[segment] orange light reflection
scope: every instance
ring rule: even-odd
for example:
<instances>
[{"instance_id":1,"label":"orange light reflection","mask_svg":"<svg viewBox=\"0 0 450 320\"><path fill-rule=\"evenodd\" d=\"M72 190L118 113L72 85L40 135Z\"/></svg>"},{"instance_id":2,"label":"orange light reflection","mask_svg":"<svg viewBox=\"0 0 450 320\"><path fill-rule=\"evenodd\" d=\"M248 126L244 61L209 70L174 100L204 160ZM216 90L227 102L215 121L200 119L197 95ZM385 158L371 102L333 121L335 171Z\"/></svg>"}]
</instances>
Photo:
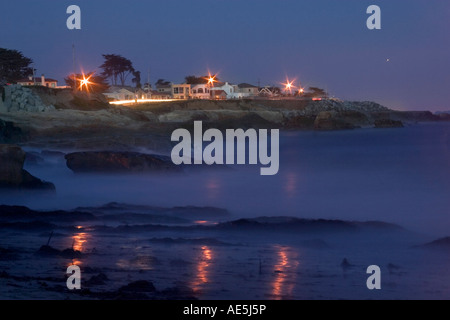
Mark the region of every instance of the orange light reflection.
<instances>
[{"instance_id":1,"label":"orange light reflection","mask_svg":"<svg viewBox=\"0 0 450 320\"><path fill-rule=\"evenodd\" d=\"M209 282L209 269L211 262L213 258L213 251L207 246L201 246L201 254L199 258L198 262L196 266L196 274L191 285L193 290L196 291L200 290L201 285L205 284Z\"/></svg>"},{"instance_id":2,"label":"orange light reflection","mask_svg":"<svg viewBox=\"0 0 450 320\"><path fill-rule=\"evenodd\" d=\"M274 266L275 279L272 284L272 294L276 300L286 299L290 299L293 295L293 291L295 287L297 275L297 270L299 265L298 258L298 254L292 248L283 246L276 246L277 254L277 262Z\"/></svg>"}]
</instances>

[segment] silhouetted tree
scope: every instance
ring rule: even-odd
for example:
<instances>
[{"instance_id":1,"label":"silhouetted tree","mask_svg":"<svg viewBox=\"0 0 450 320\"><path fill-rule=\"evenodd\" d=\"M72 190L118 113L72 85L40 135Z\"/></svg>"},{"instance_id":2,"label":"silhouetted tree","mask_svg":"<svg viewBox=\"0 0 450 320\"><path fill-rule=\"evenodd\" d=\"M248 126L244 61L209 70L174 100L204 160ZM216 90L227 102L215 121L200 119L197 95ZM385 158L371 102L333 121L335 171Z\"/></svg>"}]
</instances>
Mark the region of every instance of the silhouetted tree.
<instances>
[{"instance_id":1,"label":"silhouetted tree","mask_svg":"<svg viewBox=\"0 0 450 320\"><path fill-rule=\"evenodd\" d=\"M188 76L186 76L185 79L186 83L189 84L193 85L200 84L205 84L209 81L205 78L207 77L199 77L192 75Z\"/></svg>"},{"instance_id":2,"label":"silhouetted tree","mask_svg":"<svg viewBox=\"0 0 450 320\"><path fill-rule=\"evenodd\" d=\"M156 83L157 86L164 85L170 85L170 81L166 81L165 79L158 79Z\"/></svg>"},{"instance_id":3,"label":"silhouetted tree","mask_svg":"<svg viewBox=\"0 0 450 320\"><path fill-rule=\"evenodd\" d=\"M326 98L327 96L327 94L325 90L317 87L309 87L308 92L307 91L304 95L305 97L318 98Z\"/></svg>"},{"instance_id":4,"label":"silhouetted tree","mask_svg":"<svg viewBox=\"0 0 450 320\"><path fill-rule=\"evenodd\" d=\"M134 77L132 80L132 81L136 86L136 88L140 89L142 87L141 80L141 72L139 71L134 70L132 73Z\"/></svg>"},{"instance_id":5,"label":"silhouetted tree","mask_svg":"<svg viewBox=\"0 0 450 320\"><path fill-rule=\"evenodd\" d=\"M99 67L104 70L101 75L105 77L111 79L111 83L114 85L117 85L119 79L121 85L125 86L126 81L127 77L135 71L133 67L132 62L128 59L122 56L114 54L104 54L103 56L105 60L103 64Z\"/></svg>"},{"instance_id":6,"label":"silhouetted tree","mask_svg":"<svg viewBox=\"0 0 450 320\"><path fill-rule=\"evenodd\" d=\"M192 75L184 77L187 84L195 85L198 84L207 84L210 76L199 77ZM215 81L219 81L218 77L214 75L214 77L213 75Z\"/></svg>"},{"instance_id":7,"label":"silhouetted tree","mask_svg":"<svg viewBox=\"0 0 450 320\"><path fill-rule=\"evenodd\" d=\"M34 62L29 58L25 57L20 51L0 48L0 83L14 83L21 79L33 74L33 69L29 66Z\"/></svg>"}]
</instances>

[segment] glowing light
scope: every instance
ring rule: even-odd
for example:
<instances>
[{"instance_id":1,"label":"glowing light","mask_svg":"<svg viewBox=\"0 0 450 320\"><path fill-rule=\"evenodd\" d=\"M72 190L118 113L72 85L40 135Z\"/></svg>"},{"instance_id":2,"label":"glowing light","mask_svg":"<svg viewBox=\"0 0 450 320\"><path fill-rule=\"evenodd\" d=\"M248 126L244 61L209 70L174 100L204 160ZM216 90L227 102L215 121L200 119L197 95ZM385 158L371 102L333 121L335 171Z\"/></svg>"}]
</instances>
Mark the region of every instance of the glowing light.
<instances>
[{"instance_id":1,"label":"glowing light","mask_svg":"<svg viewBox=\"0 0 450 320\"><path fill-rule=\"evenodd\" d=\"M196 266L196 274L191 284L194 291L197 291L201 289L201 286L209 282L210 281L209 276L209 267L212 262L213 258L213 252L210 248L206 246L201 246L201 254L198 262Z\"/></svg>"},{"instance_id":2,"label":"glowing light","mask_svg":"<svg viewBox=\"0 0 450 320\"><path fill-rule=\"evenodd\" d=\"M86 77L83 72L82 77L82 79L76 79L80 81L80 84L79 89L82 90L83 90L83 87L85 87L86 91L89 91L89 85L90 85L94 84L89 80L92 78L93 74L92 74L87 77Z\"/></svg>"},{"instance_id":3,"label":"glowing light","mask_svg":"<svg viewBox=\"0 0 450 320\"><path fill-rule=\"evenodd\" d=\"M138 99L137 101L135 100L128 100L112 101L108 102L113 105L129 105L139 103L152 103L165 102L169 102L186 100L188 99Z\"/></svg>"},{"instance_id":4,"label":"glowing light","mask_svg":"<svg viewBox=\"0 0 450 320\"><path fill-rule=\"evenodd\" d=\"M274 270L275 278L272 284L272 291L273 299L277 300L286 299L291 299L295 286L297 274L297 270L299 266L298 257L298 253L290 247L276 246L275 248L277 252L277 262L274 266Z\"/></svg>"},{"instance_id":5,"label":"glowing light","mask_svg":"<svg viewBox=\"0 0 450 320\"><path fill-rule=\"evenodd\" d=\"M294 90L295 88L294 84L296 80L295 79L291 81L288 79L286 79L286 83L283 83L283 84L285 87L285 91L286 91L292 92L293 88Z\"/></svg>"},{"instance_id":6,"label":"glowing light","mask_svg":"<svg viewBox=\"0 0 450 320\"><path fill-rule=\"evenodd\" d=\"M90 236L86 233L77 233L72 237L73 243L73 249L77 251L84 251L82 250L85 249L86 242L87 243Z\"/></svg>"},{"instance_id":7,"label":"glowing light","mask_svg":"<svg viewBox=\"0 0 450 320\"><path fill-rule=\"evenodd\" d=\"M211 86L214 86L214 83L219 81L216 80L217 75L212 76L210 72L207 78L204 78L208 81L207 84Z\"/></svg>"}]
</instances>

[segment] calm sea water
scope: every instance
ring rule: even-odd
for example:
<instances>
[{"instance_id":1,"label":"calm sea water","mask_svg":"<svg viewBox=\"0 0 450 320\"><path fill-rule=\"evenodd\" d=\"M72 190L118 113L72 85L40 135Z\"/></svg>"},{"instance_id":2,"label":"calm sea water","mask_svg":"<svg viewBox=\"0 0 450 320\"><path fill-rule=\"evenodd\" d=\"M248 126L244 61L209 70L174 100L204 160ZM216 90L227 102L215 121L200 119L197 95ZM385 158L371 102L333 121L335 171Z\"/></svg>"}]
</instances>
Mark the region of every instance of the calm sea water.
<instances>
[{"instance_id":1,"label":"calm sea water","mask_svg":"<svg viewBox=\"0 0 450 320\"><path fill-rule=\"evenodd\" d=\"M153 175L75 175L66 167L63 159L53 158L43 165L26 167L30 172L42 179L54 182L58 193L53 196L36 195L32 193L24 195L2 195L0 201L4 204L25 205L35 209L70 209L80 206L93 206L113 202L162 206L181 206L188 205L226 207L235 217L278 216L292 216L308 218L328 218L363 221L378 220L396 223L412 230L439 236L447 236L450 229L450 123L434 124L421 124L399 129L366 129L336 132L285 132L281 134L280 149L280 170L277 176L259 176L259 166L235 166L228 170L197 172L184 175L157 176Z\"/></svg>"}]
</instances>

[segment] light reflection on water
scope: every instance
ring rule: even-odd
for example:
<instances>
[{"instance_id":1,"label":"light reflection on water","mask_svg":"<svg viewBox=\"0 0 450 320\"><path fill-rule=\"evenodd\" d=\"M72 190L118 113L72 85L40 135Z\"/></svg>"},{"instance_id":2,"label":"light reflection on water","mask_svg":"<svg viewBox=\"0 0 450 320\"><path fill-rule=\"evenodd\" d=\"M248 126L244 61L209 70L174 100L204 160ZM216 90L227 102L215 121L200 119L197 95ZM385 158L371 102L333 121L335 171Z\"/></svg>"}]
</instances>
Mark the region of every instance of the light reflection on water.
<instances>
[{"instance_id":1,"label":"light reflection on water","mask_svg":"<svg viewBox=\"0 0 450 320\"><path fill-rule=\"evenodd\" d=\"M91 237L91 235L83 232L81 233L74 234L72 238L73 242L72 249L78 251L82 252L87 249L86 248L88 241Z\"/></svg>"},{"instance_id":2,"label":"light reflection on water","mask_svg":"<svg viewBox=\"0 0 450 320\"><path fill-rule=\"evenodd\" d=\"M200 250L200 254L197 259L195 267L196 268L194 278L192 279L191 286L195 293L200 290L202 286L210 282L210 266L213 260L214 256L214 252L210 247L206 246L202 246Z\"/></svg>"},{"instance_id":3,"label":"light reflection on water","mask_svg":"<svg viewBox=\"0 0 450 320\"><path fill-rule=\"evenodd\" d=\"M91 242L92 238L92 235L85 231L89 231L82 226L78 226L75 228L81 231L79 232L74 234L68 239L71 241L70 248L76 251L78 251L82 253L87 253L88 249L87 245ZM76 258L75 258L67 265L75 265L79 266L83 265L83 263L82 259Z\"/></svg>"},{"instance_id":4,"label":"light reflection on water","mask_svg":"<svg viewBox=\"0 0 450 320\"><path fill-rule=\"evenodd\" d=\"M221 188L220 179L212 176L212 177L207 178L206 183L205 181L206 193L209 200L214 200L220 197L221 193Z\"/></svg>"},{"instance_id":5,"label":"light reflection on water","mask_svg":"<svg viewBox=\"0 0 450 320\"><path fill-rule=\"evenodd\" d=\"M297 175L295 172L288 172L285 176L285 182L284 189L287 198L292 198L296 196L298 180Z\"/></svg>"},{"instance_id":6,"label":"light reflection on water","mask_svg":"<svg viewBox=\"0 0 450 320\"><path fill-rule=\"evenodd\" d=\"M285 246L275 246L277 256L276 259L276 263L273 268L274 276L275 277L272 283L272 294L273 298L277 300L286 299L292 299L294 296L294 291L296 284L297 276L297 272L299 265L299 257L298 253L294 248Z\"/></svg>"}]
</instances>

